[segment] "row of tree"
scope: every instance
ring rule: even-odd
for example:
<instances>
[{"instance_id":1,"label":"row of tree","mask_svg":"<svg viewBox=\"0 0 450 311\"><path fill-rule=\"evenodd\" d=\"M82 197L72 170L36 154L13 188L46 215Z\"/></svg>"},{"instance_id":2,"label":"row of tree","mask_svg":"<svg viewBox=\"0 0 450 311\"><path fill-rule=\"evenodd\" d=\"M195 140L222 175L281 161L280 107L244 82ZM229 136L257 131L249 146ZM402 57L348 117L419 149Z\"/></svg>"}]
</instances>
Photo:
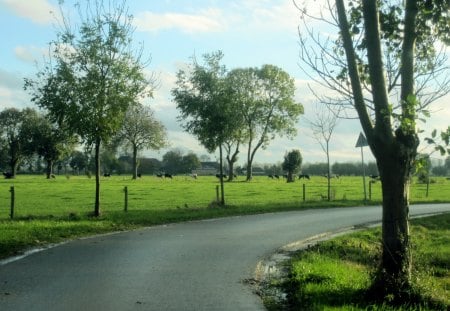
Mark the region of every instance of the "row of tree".
<instances>
[{"instance_id":1,"label":"row of tree","mask_svg":"<svg viewBox=\"0 0 450 311\"><path fill-rule=\"evenodd\" d=\"M19 110L15 108L8 108L0 112L0 167L11 178L15 178L19 167L21 163L28 162L31 167L33 162L40 167L40 159L45 162L47 179L52 176L55 163L60 167L69 165L75 172L86 171L95 171L95 157L92 157L92 151L89 145L80 146L78 136L70 131L64 130L52 121L47 115L30 108ZM125 171L126 161L118 161L116 154L120 150L125 152L129 151L131 155L128 161L132 167L133 178L136 178L138 163L138 151L147 148L157 149L166 145L165 138L165 130L161 123L154 119L152 111L148 108L143 106L133 106L126 112L123 125L113 137L110 144L98 156L103 159L101 168L104 172L119 171ZM79 151L80 147L84 147L85 151Z\"/></svg>"}]
</instances>

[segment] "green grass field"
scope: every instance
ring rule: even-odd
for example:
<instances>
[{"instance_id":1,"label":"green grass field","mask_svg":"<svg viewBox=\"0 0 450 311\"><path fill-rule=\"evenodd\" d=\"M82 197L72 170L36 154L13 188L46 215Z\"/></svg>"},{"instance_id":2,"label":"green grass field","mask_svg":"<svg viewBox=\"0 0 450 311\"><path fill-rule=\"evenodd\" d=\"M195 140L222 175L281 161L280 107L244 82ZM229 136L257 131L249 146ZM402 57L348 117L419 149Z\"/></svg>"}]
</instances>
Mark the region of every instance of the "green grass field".
<instances>
[{"instance_id":1,"label":"green grass field","mask_svg":"<svg viewBox=\"0 0 450 311\"><path fill-rule=\"evenodd\" d=\"M362 177L344 177L332 180L332 192L333 200L329 202L323 199L327 192L327 180L323 177L312 177L309 181L299 180L293 183L256 176L252 182L244 182L242 177L236 181L225 184L226 208L215 208L216 190L219 181L214 177L200 177L196 180L183 176L176 176L173 180L147 176L134 181L128 176L116 176L101 179L101 217L95 218L89 217L93 210L95 180L82 176L59 176L55 179L47 180L42 176L19 175L15 180L0 179L0 259L19 254L29 248L42 246L88 235L132 229L137 227L190 220L246 214L317 208L352 206L367 204L380 204L381 199L380 182L371 184L371 200L364 203ZM372 262L377 243L372 241L375 250L357 252L357 263L345 262L345 267L341 267L335 260L331 264L325 259L311 255L310 263L301 263L303 270L310 271L314 276L306 276L317 290L310 295L319 297L323 294L344 297L342 293L359 293L367 286L371 271L361 260ZM438 297L447 295L449 286L448 279L448 230L443 233L447 240L433 239L434 244L425 248L421 247L416 256L423 259L418 262L420 267L428 267L432 264L442 262L447 266L447 270L438 269L433 266L432 270L445 276L446 291L436 290ZM436 178L434 183L430 184L428 196L426 196L426 185L413 182L411 189L411 203L436 202L450 202L450 181L444 178ZM333 289L316 286L323 278L318 271L326 272L326 279L335 279L340 281L332 285ZM11 199L10 189L13 185L15 196L15 212L13 221L9 218ZM418 273L418 277L426 277L427 289L433 288L436 280L428 275ZM416 229L413 233L428 238L428 227ZM124 187L128 188L128 212L124 212ZM356 305L343 305L348 310L361 310ZM341 310L342 304L335 308L335 301L328 308ZM348 238L344 244L352 249L352 241ZM369 196L369 179L367 179L367 193ZM367 242L358 241L359 248ZM371 234L370 239L374 239L377 231ZM382 307L372 310L391 310ZM305 198L303 194L303 185L305 185ZM436 258L435 253L444 255ZM353 284L350 289L348 283Z\"/></svg>"},{"instance_id":2,"label":"green grass field","mask_svg":"<svg viewBox=\"0 0 450 311\"><path fill-rule=\"evenodd\" d=\"M173 180L147 176L137 180L131 180L129 176L114 176L101 179L101 212L108 214L122 211L124 207L124 187L128 186L128 211L150 211L154 212L181 209L204 209L216 198L217 178L200 176L197 180L184 176L176 176ZM19 175L15 180L0 179L0 220L9 218L10 187L14 185L15 195L15 216L19 218L28 217L64 217L70 215L83 216L93 210L95 181L84 176L59 176L55 179L47 180L42 176ZM278 207L282 209L287 207L290 209L312 204L322 206L322 202L327 193L326 177L313 177L308 181L298 180L293 183L287 183L283 180L272 180L263 176L256 176L252 182L236 181L225 184L226 204L235 207L250 208L272 206L271 210ZM335 205L350 205L364 199L362 177L342 177L332 180L332 194ZM440 178L430 185L428 198L426 195L426 185L413 183L411 190L411 203L428 202L450 202L450 181ZM375 204L380 202L381 198L380 182L371 184L371 201ZM369 197L369 181L367 177L367 194ZM303 195L303 184L305 184L305 203Z\"/></svg>"},{"instance_id":3,"label":"green grass field","mask_svg":"<svg viewBox=\"0 0 450 311\"><path fill-rule=\"evenodd\" d=\"M373 299L367 292L379 260L381 232L380 228L368 230L344 236L318 244L307 251L300 252L291 262L291 279L286 284L293 310L442 310L449 310L450 306L450 214L441 215L413 220L411 228L413 265L414 269L412 274L413 288L409 301L406 305L392 306L389 302L389 297L376 297L382 302Z\"/></svg>"},{"instance_id":4,"label":"green grass field","mask_svg":"<svg viewBox=\"0 0 450 311\"><path fill-rule=\"evenodd\" d=\"M323 177L312 177L309 181L299 180L293 183L286 183L284 179L274 180L264 176L256 176L252 182L245 182L241 176L237 181L225 184L226 208L210 208L216 197L217 177L200 177L196 180L187 176L176 176L173 180L147 176L134 181L128 176L115 176L101 179L101 217L93 219L89 215L93 212L95 187L95 180L84 176L58 176L54 179L47 180L42 176L19 175L15 180L0 179L0 259L17 254L28 248L59 242L67 239L99 233L131 229L138 227L190 220L236 215L316 208L352 206L364 204L380 204L380 181L372 184L372 201L363 203L363 186L361 177L344 177L332 180L333 201L329 202L323 199L327 192L327 180ZM450 181L443 178L430 185L429 196L426 198L426 185L413 183L411 191L412 202L450 202ZM14 220L10 221L11 189L14 185L15 201ZM124 212L125 198L124 187L128 187L128 212ZM305 201L303 195L303 185L305 185Z\"/></svg>"}]
</instances>

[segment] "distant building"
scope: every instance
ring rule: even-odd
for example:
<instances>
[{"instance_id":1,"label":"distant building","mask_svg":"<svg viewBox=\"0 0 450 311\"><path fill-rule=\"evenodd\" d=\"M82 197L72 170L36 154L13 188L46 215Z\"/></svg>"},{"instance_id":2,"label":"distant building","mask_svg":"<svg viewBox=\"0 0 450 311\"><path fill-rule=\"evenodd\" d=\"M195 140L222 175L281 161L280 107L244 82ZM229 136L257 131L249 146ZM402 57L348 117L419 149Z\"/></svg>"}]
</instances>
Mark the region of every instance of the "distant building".
<instances>
[{"instance_id":1,"label":"distant building","mask_svg":"<svg viewBox=\"0 0 450 311\"><path fill-rule=\"evenodd\" d=\"M210 162L201 162L201 167L198 169L192 171L193 174L202 175L212 175L212 176L216 175L219 169L219 164L220 163L208 161Z\"/></svg>"},{"instance_id":2,"label":"distant building","mask_svg":"<svg viewBox=\"0 0 450 311\"><path fill-rule=\"evenodd\" d=\"M264 169L260 167L252 167L252 175L256 175L257 176L262 175L266 175L266 173ZM246 169L245 169L242 171L245 176L247 173Z\"/></svg>"}]
</instances>

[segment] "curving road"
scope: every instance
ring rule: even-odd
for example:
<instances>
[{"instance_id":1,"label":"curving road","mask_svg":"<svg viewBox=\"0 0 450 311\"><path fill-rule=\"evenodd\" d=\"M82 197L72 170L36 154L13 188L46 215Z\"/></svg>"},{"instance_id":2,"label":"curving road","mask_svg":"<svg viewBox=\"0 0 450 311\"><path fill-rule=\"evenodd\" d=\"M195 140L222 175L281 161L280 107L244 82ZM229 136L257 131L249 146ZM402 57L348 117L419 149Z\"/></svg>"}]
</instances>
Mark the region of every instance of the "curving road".
<instances>
[{"instance_id":1,"label":"curving road","mask_svg":"<svg viewBox=\"0 0 450 311\"><path fill-rule=\"evenodd\" d=\"M85 311L118 310L197 310L265 310L260 300L242 280L252 277L258 261L268 256L281 246L322 233L380 220L381 207L348 208L313 210L226 218L153 227L133 231L77 240L33 254L24 258L0 265L0 310L44 310L81 310ZM450 211L450 204L420 205L411 207L411 215Z\"/></svg>"}]
</instances>

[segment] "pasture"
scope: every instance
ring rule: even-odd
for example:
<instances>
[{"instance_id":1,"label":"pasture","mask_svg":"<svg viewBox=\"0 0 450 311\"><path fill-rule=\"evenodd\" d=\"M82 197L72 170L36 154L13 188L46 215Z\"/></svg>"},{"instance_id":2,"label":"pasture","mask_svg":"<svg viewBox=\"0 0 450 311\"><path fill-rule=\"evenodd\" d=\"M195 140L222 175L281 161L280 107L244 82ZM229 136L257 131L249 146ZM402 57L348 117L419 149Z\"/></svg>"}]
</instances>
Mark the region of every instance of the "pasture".
<instances>
[{"instance_id":1,"label":"pasture","mask_svg":"<svg viewBox=\"0 0 450 311\"><path fill-rule=\"evenodd\" d=\"M287 183L282 179L271 179L266 176L257 176L250 182L245 182L242 176L235 181L225 184L226 208L219 208L213 203L216 199L216 188L219 184L217 177L199 176L197 180L189 176L176 176L172 179L146 175L134 181L128 176L101 177L101 218L90 218L94 206L95 180L86 176L58 176L54 179L47 180L44 176L19 175L16 179L0 179L0 259L22 253L27 249L46 245L88 235L131 229L138 227L183 221L228 216L316 208L351 206L366 204L380 204L380 181L372 184L372 197L370 201L363 202L363 186L361 177L343 177L332 180L332 190L333 200L329 202L323 199L327 192L327 179L320 176L314 176L309 180L297 180L293 183ZM412 202L450 202L450 181L442 178L430 185L428 198L426 195L426 185L413 182L411 192ZM15 205L14 220L10 220L11 190L14 185ZM125 198L124 187L128 188L128 212L124 212ZM303 185L305 185L305 199L303 195Z\"/></svg>"},{"instance_id":2,"label":"pasture","mask_svg":"<svg viewBox=\"0 0 450 311\"><path fill-rule=\"evenodd\" d=\"M312 176L310 180L297 180L293 183L287 183L282 179L271 179L266 176L255 176L251 182L245 182L243 175L236 180L225 184L225 193L226 205L238 213L248 213L292 209L316 206L348 206L363 203L364 194L362 177L344 177L332 179L332 203L326 201L327 187L327 178L320 176ZM101 177L101 211L103 215L112 215L123 212L125 197L124 187L128 188L128 213L146 212L155 215L164 211L181 212L206 210L216 198L216 186L220 183L215 176L200 176L196 179L189 176L176 176L172 179L153 176L144 176L137 181L125 176ZM15 217L19 219L30 218L54 218L79 217L83 218L93 210L95 183L95 179L84 176L58 176L54 179L47 180L42 176L20 175L15 179L0 179L0 220L9 219L11 196L9 187L14 186L15 196ZM411 188L411 203L430 202L450 202L450 181L444 178L433 178L434 182L430 184L427 197L427 185L417 183L414 178ZM381 185L379 181L372 183L367 176L366 181L367 198L372 198L365 204L379 204L381 200Z\"/></svg>"}]
</instances>

